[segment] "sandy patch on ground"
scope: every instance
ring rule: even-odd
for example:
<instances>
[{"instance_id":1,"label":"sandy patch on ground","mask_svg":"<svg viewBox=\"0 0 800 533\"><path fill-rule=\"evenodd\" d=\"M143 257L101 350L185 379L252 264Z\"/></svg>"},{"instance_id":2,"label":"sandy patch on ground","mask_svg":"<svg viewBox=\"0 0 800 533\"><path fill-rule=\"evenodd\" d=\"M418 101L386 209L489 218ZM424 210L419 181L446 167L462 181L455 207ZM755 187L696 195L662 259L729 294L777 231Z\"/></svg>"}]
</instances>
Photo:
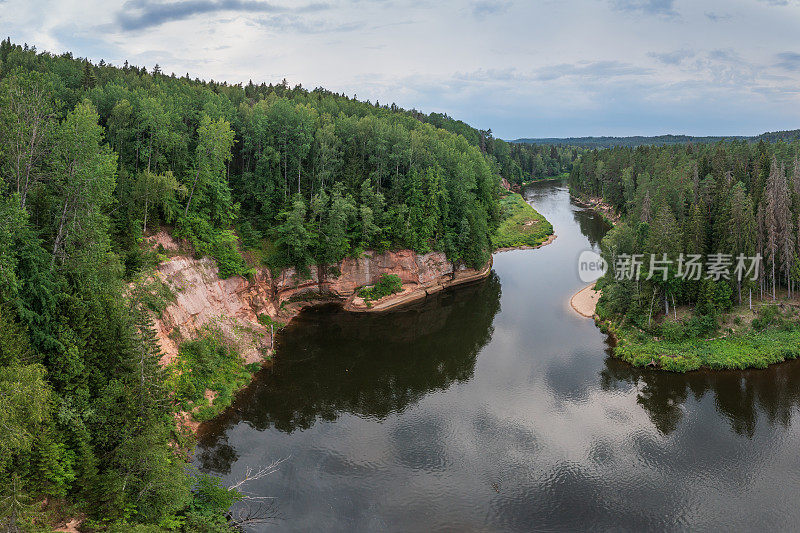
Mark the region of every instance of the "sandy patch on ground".
<instances>
[{"instance_id":1,"label":"sandy patch on ground","mask_svg":"<svg viewBox=\"0 0 800 533\"><path fill-rule=\"evenodd\" d=\"M572 296L570 303L573 309L579 314L585 317L590 318L594 316L597 303L601 295L601 291L594 291L595 283L592 283Z\"/></svg>"}]
</instances>

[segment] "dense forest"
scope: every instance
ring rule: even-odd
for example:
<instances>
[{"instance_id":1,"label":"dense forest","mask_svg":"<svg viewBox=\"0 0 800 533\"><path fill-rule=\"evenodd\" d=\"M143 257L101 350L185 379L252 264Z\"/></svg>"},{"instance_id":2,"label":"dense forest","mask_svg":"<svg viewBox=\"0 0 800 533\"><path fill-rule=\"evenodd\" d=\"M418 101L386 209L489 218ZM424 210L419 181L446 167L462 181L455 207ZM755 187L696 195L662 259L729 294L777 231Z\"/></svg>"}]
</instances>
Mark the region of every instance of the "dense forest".
<instances>
[{"instance_id":1,"label":"dense forest","mask_svg":"<svg viewBox=\"0 0 800 533\"><path fill-rule=\"evenodd\" d=\"M622 147L635 148L639 146L658 146L696 144L711 144L723 141L731 141L744 140L750 142L757 142L762 141L771 142L800 140L800 130L768 132L754 137L738 136L706 136L702 137L681 135L638 136L620 137L582 137L560 138L524 138L515 140L510 142L531 145L549 146L553 145L578 147L592 149Z\"/></svg>"},{"instance_id":2,"label":"dense forest","mask_svg":"<svg viewBox=\"0 0 800 533\"><path fill-rule=\"evenodd\" d=\"M152 305L139 289L140 278L160 260L142 238L163 226L190 244L197 254L215 257L222 276L246 274L255 266L296 267L300 275L311 263L330 264L367 249L411 248L419 252L442 250L453 261L476 267L489 259L492 233L499 223L498 186L501 174L516 182L571 170L577 151L516 147L448 117L362 101L322 89L290 88L287 83L234 85L167 75L159 69L91 62L67 54L55 55L3 41L0 47L0 383L0 520L13 531L84 512L86 526L131 531L138 523L194 531L224 531L232 525L226 510L241 494L191 470L185 458L186 437L176 433L173 401L161 368L149 312Z\"/></svg>"},{"instance_id":3,"label":"dense forest","mask_svg":"<svg viewBox=\"0 0 800 533\"><path fill-rule=\"evenodd\" d=\"M762 140L756 144L743 141L660 147L617 148L587 152L571 174L570 181L572 192L578 196L601 198L624 218L602 241L603 256L610 266L621 266L620 258L642 253L640 274L620 280L619 271L611 268L602 282L603 294L599 309L611 316L620 317L641 330L666 338L681 338L706 335L718 330L720 316L739 306L749 311L756 300L774 300L794 296L800 276L798 249L800 243L800 143L767 143ZM689 255L700 255L705 266L698 276L686 276ZM689 305L693 315L687 320L679 320L676 307ZM656 324L657 315L676 318L674 323ZM762 258L757 275L749 258L758 255ZM754 329L768 325L764 320L753 320ZM650 255L667 260L662 263L651 262ZM710 262L721 267L715 271L708 268Z\"/></svg>"}]
</instances>

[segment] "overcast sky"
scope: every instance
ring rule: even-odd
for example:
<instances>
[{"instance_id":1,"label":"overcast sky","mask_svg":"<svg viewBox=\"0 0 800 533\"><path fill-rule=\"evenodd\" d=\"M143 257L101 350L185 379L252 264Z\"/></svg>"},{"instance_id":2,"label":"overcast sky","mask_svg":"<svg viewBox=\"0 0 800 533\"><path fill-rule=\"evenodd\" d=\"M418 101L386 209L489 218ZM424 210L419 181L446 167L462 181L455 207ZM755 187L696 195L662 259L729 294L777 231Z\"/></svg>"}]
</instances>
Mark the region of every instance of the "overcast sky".
<instances>
[{"instance_id":1,"label":"overcast sky","mask_svg":"<svg viewBox=\"0 0 800 533\"><path fill-rule=\"evenodd\" d=\"M447 113L480 128L491 128L500 138L681 133L700 135L749 134L800 127L800 0L484 0L468 1L386 0L177 0L0 0L0 31L19 43L25 42L53 52L71 51L77 56L119 64L126 60L149 69L157 62L163 71L231 82L278 82L283 78L310 88L319 86L365 99Z\"/></svg>"}]
</instances>

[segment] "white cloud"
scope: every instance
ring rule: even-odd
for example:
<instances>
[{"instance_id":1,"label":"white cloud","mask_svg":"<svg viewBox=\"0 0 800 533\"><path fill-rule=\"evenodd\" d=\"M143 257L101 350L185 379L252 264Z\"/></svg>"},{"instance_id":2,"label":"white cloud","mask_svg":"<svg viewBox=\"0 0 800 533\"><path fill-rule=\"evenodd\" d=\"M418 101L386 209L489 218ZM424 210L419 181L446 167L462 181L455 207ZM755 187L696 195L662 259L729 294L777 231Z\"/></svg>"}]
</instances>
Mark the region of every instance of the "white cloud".
<instances>
[{"instance_id":1,"label":"white cloud","mask_svg":"<svg viewBox=\"0 0 800 533\"><path fill-rule=\"evenodd\" d=\"M800 83L800 41L795 24L800 11L796 1L771 9L758 0L691 2L687 0L565 0L558 2L513 2L506 0L443 1L417 0L372 1L360 0L138 0L110 2L99 0L6 0L0 7L0 18L14 40L57 52L72 51L74 55L149 66L159 63L164 71L232 82L288 80L308 87L323 86L335 91L429 111L443 111L505 137L680 132L699 134L741 134L800 126L797 87Z\"/></svg>"}]
</instances>

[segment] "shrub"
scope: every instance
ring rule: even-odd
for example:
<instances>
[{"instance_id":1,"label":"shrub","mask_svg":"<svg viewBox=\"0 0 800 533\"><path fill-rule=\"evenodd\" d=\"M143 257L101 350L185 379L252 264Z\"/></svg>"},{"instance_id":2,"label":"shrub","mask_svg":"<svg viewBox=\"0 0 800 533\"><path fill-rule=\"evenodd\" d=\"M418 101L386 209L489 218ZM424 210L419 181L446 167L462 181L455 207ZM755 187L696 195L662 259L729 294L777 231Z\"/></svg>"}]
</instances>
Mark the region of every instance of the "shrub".
<instances>
[{"instance_id":1,"label":"shrub","mask_svg":"<svg viewBox=\"0 0 800 533\"><path fill-rule=\"evenodd\" d=\"M169 367L171 387L182 410L190 411L195 410L193 415L196 420L203 421L214 417L232 403L234 392L248 383L253 375L261 365L247 365L232 343L228 342L219 330L208 327L198 339L180 344L178 357ZM205 390L213 391L217 394L210 406L205 399Z\"/></svg>"},{"instance_id":2,"label":"shrub","mask_svg":"<svg viewBox=\"0 0 800 533\"><path fill-rule=\"evenodd\" d=\"M661 326L661 334L664 339L672 342L679 341L685 338L687 331L685 324L674 321L665 321Z\"/></svg>"},{"instance_id":3,"label":"shrub","mask_svg":"<svg viewBox=\"0 0 800 533\"><path fill-rule=\"evenodd\" d=\"M752 328L755 330L764 330L770 328L786 328L786 322L780 309L777 305L772 304L770 305L762 305L757 311L757 317L752 322Z\"/></svg>"},{"instance_id":4,"label":"shrub","mask_svg":"<svg viewBox=\"0 0 800 533\"><path fill-rule=\"evenodd\" d=\"M386 296L402 291L402 281L399 276L392 274L384 274L373 287L364 287L358 291L358 296L369 302L371 300L377 300Z\"/></svg>"},{"instance_id":5,"label":"shrub","mask_svg":"<svg viewBox=\"0 0 800 533\"><path fill-rule=\"evenodd\" d=\"M238 249L236 236L232 231L214 227L208 219L200 215L193 213L180 219L178 223L175 235L189 241L199 256L211 256L216 260L219 270L219 276L224 279L236 275L247 275L251 272Z\"/></svg>"}]
</instances>

